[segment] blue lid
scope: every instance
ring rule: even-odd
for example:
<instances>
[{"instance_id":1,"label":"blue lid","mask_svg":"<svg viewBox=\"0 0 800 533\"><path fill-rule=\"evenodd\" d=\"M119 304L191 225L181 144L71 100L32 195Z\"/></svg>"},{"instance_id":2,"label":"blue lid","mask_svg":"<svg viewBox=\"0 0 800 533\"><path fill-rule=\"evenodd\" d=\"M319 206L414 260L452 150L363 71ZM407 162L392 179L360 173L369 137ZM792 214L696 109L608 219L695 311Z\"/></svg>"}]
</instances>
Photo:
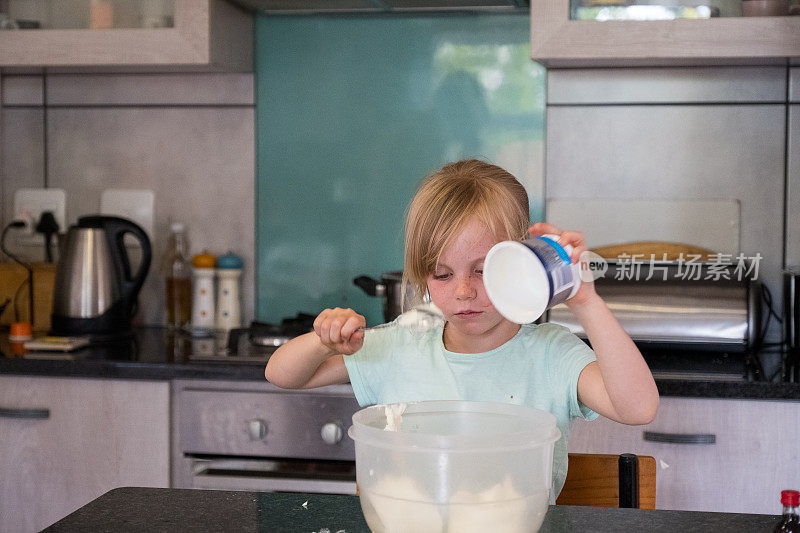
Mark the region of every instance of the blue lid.
<instances>
[{"instance_id":1,"label":"blue lid","mask_svg":"<svg viewBox=\"0 0 800 533\"><path fill-rule=\"evenodd\" d=\"M243 261L241 257L229 251L227 254L217 257L217 269L241 269L243 266Z\"/></svg>"}]
</instances>

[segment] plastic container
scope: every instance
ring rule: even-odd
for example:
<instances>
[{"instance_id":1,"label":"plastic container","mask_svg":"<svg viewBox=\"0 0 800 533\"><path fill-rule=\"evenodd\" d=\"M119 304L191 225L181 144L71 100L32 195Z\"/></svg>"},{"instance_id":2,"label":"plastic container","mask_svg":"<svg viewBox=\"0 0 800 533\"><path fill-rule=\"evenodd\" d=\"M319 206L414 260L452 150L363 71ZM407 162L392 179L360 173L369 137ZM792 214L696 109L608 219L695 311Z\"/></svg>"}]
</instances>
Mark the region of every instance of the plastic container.
<instances>
[{"instance_id":1,"label":"plastic container","mask_svg":"<svg viewBox=\"0 0 800 533\"><path fill-rule=\"evenodd\" d=\"M497 310L507 319L520 324L535 322L547 310L565 301L575 295L580 286L580 263L571 264L570 255L572 249L571 245L563 246L557 242L559 236L549 234L521 241L503 241L492 247L485 258L483 272L483 280L488 296Z\"/></svg>"},{"instance_id":2,"label":"plastic container","mask_svg":"<svg viewBox=\"0 0 800 533\"><path fill-rule=\"evenodd\" d=\"M547 511L551 484L554 444L561 436L554 415L533 408L503 403L456 401L425 401L413 403L370 406L355 413L348 434L355 442L356 472L361 504L367 524L373 532L479 532L508 533L537 531Z\"/></svg>"}]
</instances>

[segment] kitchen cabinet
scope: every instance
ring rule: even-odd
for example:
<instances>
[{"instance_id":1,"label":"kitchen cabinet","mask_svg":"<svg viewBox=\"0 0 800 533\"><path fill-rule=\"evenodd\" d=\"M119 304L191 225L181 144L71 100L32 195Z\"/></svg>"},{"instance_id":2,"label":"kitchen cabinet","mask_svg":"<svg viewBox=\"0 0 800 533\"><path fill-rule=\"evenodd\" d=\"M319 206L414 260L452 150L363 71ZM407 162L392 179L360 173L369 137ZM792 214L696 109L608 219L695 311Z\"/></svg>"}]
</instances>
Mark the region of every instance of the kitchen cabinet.
<instances>
[{"instance_id":1,"label":"kitchen cabinet","mask_svg":"<svg viewBox=\"0 0 800 533\"><path fill-rule=\"evenodd\" d=\"M800 16L752 17L728 16L702 19L648 20L575 20L571 18L571 0L531 0L531 57L547 67L554 67L703 65L782 64L790 57L795 63L800 56Z\"/></svg>"},{"instance_id":2,"label":"kitchen cabinet","mask_svg":"<svg viewBox=\"0 0 800 533\"><path fill-rule=\"evenodd\" d=\"M169 383L129 380L73 379L0 375L0 511L0 533L38 531L115 487L130 486L169 487Z\"/></svg>"},{"instance_id":3,"label":"kitchen cabinet","mask_svg":"<svg viewBox=\"0 0 800 533\"><path fill-rule=\"evenodd\" d=\"M800 486L797 466L800 462L800 425L796 423L800 402L662 397L658 412L653 422L645 426L626 426L601 417L592 422L576 421L569 442L569 453L631 453L653 456L657 463L656 490L656 509L664 509L775 514L780 512L780 490Z\"/></svg>"},{"instance_id":4,"label":"kitchen cabinet","mask_svg":"<svg viewBox=\"0 0 800 533\"><path fill-rule=\"evenodd\" d=\"M252 71L253 17L251 13L224 0L175 0L171 26L154 27L95 29L32 29L0 31L0 67L53 67L60 71L104 70L141 72L146 71Z\"/></svg>"}]
</instances>

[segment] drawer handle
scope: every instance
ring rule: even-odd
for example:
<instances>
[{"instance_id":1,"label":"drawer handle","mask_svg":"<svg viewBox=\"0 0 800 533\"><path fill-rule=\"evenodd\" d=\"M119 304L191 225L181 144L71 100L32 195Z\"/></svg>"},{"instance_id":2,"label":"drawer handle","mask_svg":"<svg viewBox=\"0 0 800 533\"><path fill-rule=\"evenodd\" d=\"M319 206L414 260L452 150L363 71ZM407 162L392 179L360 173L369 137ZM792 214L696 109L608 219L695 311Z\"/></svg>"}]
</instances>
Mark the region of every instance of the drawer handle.
<instances>
[{"instance_id":1,"label":"drawer handle","mask_svg":"<svg viewBox=\"0 0 800 533\"><path fill-rule=\"evenodd\" d=\"M46 408L4 408L0 407L0 417L5 418L32 419L48 419L50 416L50 411Z\"/></svg>"},{"instance_id":2,"label":"drawer handle","mask_svg":"<svg viewBox=\"0 0 800 533\"><path fill-rule=\"evenodd\" d=\"M716 443L716 434L694 434L668 433L644 431L643 434L644 441L654 442L676 444L701 445L712 445Z\"/></svg>"}]
</instances>

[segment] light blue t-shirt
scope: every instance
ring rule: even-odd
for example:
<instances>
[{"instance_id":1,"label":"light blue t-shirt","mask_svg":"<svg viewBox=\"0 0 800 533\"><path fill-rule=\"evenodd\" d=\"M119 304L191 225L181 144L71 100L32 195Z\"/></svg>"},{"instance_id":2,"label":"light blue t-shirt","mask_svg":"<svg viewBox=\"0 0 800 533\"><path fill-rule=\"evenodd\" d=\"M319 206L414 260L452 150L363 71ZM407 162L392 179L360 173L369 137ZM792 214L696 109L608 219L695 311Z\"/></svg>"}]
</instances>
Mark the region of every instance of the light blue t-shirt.
<instances>
[{"instance_id":1,"label":"light blue t-shirt","mask_svg":"<svg viewBox=\"0 0 800 533\"><path fill-rule=\"evenodd\" d=\"M506 343L488 352L472 354L455 353L445 349L442 338L443 326L421 332L402 327L395 322L391 326L367 331L362 348L353 355L343 357L357 401L361 405L430 400L457 400L502 402L529 406L555 414L562 436L555 444L551 503L562 490L567 471L567 442L573 418L595 419L598 415L578 401L577 388L578 376L585 366L596 360L594 353L587 345L565 327L551 323L522 325L518 333Z\"/></svg>"}]
</instances>

